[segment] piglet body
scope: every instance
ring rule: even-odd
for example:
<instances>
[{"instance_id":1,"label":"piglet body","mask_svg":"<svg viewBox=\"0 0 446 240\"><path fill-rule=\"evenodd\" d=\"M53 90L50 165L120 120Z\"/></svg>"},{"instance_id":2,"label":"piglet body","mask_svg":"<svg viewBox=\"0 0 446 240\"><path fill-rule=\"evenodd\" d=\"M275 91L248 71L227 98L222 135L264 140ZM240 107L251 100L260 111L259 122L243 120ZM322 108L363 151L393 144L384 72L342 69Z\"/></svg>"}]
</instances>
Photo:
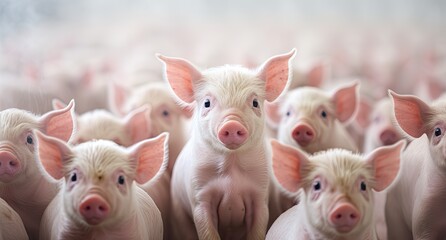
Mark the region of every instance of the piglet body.
<instances>
[{"instance_id":1,"label":"piglet body","mask_svg":"<svg viewBox=\"0 0 446 240\"><path fill-rule=\"evenodd\" d=\"M271 101L275 100L287 86L290 73L289 62L295 51L271 58L256 72L238 66L225 66L201 72L185 60L176 58L158 57L165 63L167 79L176 95L186 104L195 104L191 137L181 152L174 167L172 179L172 219L176 239L264 239L268 221L268 192L270 173L270 165L264 135L264 119L262 108L264 100Z\"/></svg>"},{"instance_id":2,"label":"piglet body","mask_svg":"<svg viewBox=\"0 0 446 240\"><path fill-rule=\"evenodd\" d=\"M26 231L21 218L4 200L0 198L0 240L27 240L28 238Z\"/></svg>"},{"instance_id":3,"label":"piglet body","mask_svg":"<svg viewBox=\"0 0 446 240\"><path fill-rule=\"evenodd\" d=\"M167 153L166 149L167 133L156 138L143 141L127 149L121 147L110 141L102 140L84 143L72 148L57 140L38 133L39 153L44 172L50 178L57 179L63 179L63 185L61 190L48 207L42 219L40 239L163 239L163 225L160 212L149 195L135 183L143 184L156 177L167 167Z\"/></svg>"}]
</instances>

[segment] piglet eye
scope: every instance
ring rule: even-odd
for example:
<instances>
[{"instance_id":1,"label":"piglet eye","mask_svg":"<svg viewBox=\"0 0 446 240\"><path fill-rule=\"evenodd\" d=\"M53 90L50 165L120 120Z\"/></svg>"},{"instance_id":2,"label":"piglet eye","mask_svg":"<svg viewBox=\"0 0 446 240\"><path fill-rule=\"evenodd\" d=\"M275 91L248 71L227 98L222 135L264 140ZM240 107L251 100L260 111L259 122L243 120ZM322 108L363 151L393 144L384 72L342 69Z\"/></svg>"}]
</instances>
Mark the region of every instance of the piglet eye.
<instances>
[{"instance_id":1,"label":"piglet eye","mask_svg":"<svg viewBox=\"0 0 446 240\"><path fill-rule=\"evenodd\" d=\"M33 144L33 139L31 135L28 135L27 138L27 143L29 144Z\"/></svg>"},{"instance_id":2,"label":"piglet eye","mask_svg":"<svg viewBox=\"0 0 446 240\"><path fill-rule=\"evenodd\" d=\"M120 175L118 178L118 184L123 185L124 185L125 181L124 176Z\"/></svg>"},{"instance_id":3,"label":"piglet eye","mask_svg":"<svg viewBox=\"0 0 446 240\"><path fill-rule=\"evenodd\" d=\"M361 191L366 191L367 189L366 185L364 181L361 181L360 186Z\"/></svg>"},{"instance_id":4,"label":"piglet eye","mask_svg":"<svg viewBox=\"0 0 446 240\"><path fill-rule=\"evenodd\" d=\"M75 173L73 173L70 180L73 182L76 182L77 180L77 174Z\"/></svg>"},{"instance_id":5,"label":"piglet eye","mask_svg":"<svg viewBox=\"0 0 446 240\"><path fill-rule=\"evenodd\" d=\"M327 118L327 114L326 111L323 110L321 113L321 117L323 118Z\"/></svg>"},{"instance_id":6,"label":"piglet eye","mask_svg":"<svg viewBox=\"0 0 446 240\"><path fill-rule=\"evenodd\" d=\"M210 100L208 99L206 99L204 103L205 108L209 108L210 106Z\"/></svg>"},{"instance_id":7,"label":"piglet eye","mask_svg":"<svg viewBox=\"0 0 446 240\"><path fill-rule=\"evenodd\" d=\"M439 128L435 128L434 133L436 137L437 135L437 137L441 135L442 133L441 129Z\"/></svg>"},{"instance_id":8,"label":"piglet eye","mask_svg":"<svg viewBox=\"0 0 446 240\"><path fill-rule=\"evenodd\" d=\"M169 112L166 110L165 109L162 113L163 116L165 117L169 116Z\"/></svg>"},{"instance_id":9,"label":"piglet eye","mask_svg":"<svg viewBox=\"0 0 446 240\"><path fill-rule=\"evenodd\" d=\"M259 104L257 99L254 99L253 102L253 107L258 108Z\"/></svg>"},{"instance_id":10,"label":"piglet eye","mask_svg":"<svg viewBox=\"0 0 446 240\"><path fill-rule=\"evenodd\" d=\"M313 188L316 192L317 191L321 190L321 182L319 181L315 181L313 184Z\"/></svg>"},{"instance_id":11,"label":"piglet eye","mask_svg":"<svg viewBox=\"0 0 446 240\"><path fill-rule=\"evenodd\" d=\"M287 111L286 114L286 116L290 116L291 112L290 114L290 111Z\"/></svg>"}]
</instances>

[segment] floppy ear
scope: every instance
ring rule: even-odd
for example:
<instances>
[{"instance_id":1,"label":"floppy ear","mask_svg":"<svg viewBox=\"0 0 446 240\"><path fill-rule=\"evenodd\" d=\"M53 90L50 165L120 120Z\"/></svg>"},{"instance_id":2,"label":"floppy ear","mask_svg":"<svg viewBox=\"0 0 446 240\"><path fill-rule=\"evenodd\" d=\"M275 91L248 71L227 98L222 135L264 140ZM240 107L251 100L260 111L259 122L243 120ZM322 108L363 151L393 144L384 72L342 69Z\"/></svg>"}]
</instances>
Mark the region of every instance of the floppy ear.
<instances>
[{"instance_id":1,"label":"floppy ear","mask_svg":"<svg viewBox=\"0 0 446 240\"><path fill-rule=\"evenodd\" d=\"M48 175L50 179L56 180L60 180L64 177L63 166L67 160L73 155L70 149L65 143L58 139L53 137L45 136L42 132L36 131L38 150L38 158L44 171L45 175Z\"/></svg>"},{"instance_id":2,"label":"floppy ear","mask_svg":"<svg viewBox=\"0 0 446 240\"><path fill-rule=\"evenodd\" d=\"M304 176L302 176L302 171L303 167L307 165L309 161L306 155L298 149L282 144L276 140L271 140L272 149L273 169L275 177L278 181L287 191L292 192L296 192L301 186L301 182Z\"/></svg>"},{"instance_id":3,"label":"floppy ear","mask_svg":"<svg viewBox=\"0 0 446 240\"><path fill-rule=\"evenodd\" d=\"M422 136L425 132L425 116L429 115L431 111L430 107L426 103L420 99L414 96L408 95L399 95L389 89L389 94L392 99L393 103L394 113L398 124L402 130L410 136L414 138L418 138Z\"/></svg>"},{"instance_id":4,"label":"floppy ear","mask_svg":"<svg viewBox=\"0 0 446 240\"><path fill-rule=\"evenodd\" d=\"M142 141L135 145L131 147L131 152L130 154L132 161L135 161L136 169L136 174L135 181L139 184L143 184L148 182L158 174L162 173L166 169L168 162L168 143L169 133L163 133L158 136L154 138Z\"/></svg>"},{"instance_id":5,"label":"floppy ear","mask_svg":"<svg viewBox=\"0 0 446 240\"><path fill-rule=\"evenodd\" d=\"M189 62L187 60L179 58L168 57L158 54L157 53L157 58L164 63L164 71L165 77L169 83L171 88L174 92L178 98L184 102L189 104L195 101L194 92L194 86L198 80L200 80L202 76L199 70Z\"/></svg>"},{"instance_id":6,"label":"floppy ear","mask_svg":"<svg viewBox=\"0 0 446 240\"><path fill-rule=\"evenodd\" d=\"M349 122L350 120L354 118L358 108L359 102L359 83L355 81L352 85L340 88L341 89L336 90L332 97L332 102L334 103L336 110L336 115L340 122L345 123Z\"/></svg>"},{"instance_id":7,"label":"floppy ear","mask_svg":"<svg viewBox=\"0 0 446 240\"><path fill-rule=\"evenodd\" d=\"M389 186L393 181L396 177L399 171L400 167L401 152L404 148L406 144L405 140L401 140L393 145L389 146L380 147L375 150L366 157L366 162L371 165L374 170L374 176L376 184L374 188L378 192L383 190Z\"/></svg>"},{"instance_id":8,"label":"floppy ear","mask_svg":"<svg viewBox=\"0 0 446 240\"><path fill-rule=\"evenodd\" d=\"M290 83L292 78L292 73L291 60L295 57L296 50L292 49L289 53L272 57L262 64L259 71L258 76L261 79L265 82L266 98L267 101L272 102L280 96L286 89Z\"/></svg>"},{"instance_id":9,"label":"floppy ear","mask_svg":"<svg viewBox=\"0 0 446 240\"><path fill-rule=\"evenodd\" d=\"M39 118L39 122L41 127L41 131L47 135L58 138L66 142L68 142L72 136L75 128L75 122L76 124L74 109L75 104L73 99L69 104L65 107L61 109L51 111L47 113Z\"/></svg>"}]
</instances>

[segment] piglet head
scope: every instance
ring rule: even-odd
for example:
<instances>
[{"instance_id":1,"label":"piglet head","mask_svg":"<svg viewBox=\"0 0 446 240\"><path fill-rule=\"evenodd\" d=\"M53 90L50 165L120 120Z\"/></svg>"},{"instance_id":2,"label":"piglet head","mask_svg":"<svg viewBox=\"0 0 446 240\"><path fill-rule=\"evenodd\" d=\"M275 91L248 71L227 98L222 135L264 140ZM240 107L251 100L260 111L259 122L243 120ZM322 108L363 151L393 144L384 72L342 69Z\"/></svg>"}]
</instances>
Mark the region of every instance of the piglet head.
<instances>
[{"instance_id":1,"label":"piglet head","mask_svg":"<svg viewBox=\"0 0 446 240\"><path fill-rule=\"evenodd\" d=\"M117 145L113 142L105 140L100 140L81 144L72 148L59 140L37 132L38 148L42 170L47 177L55 181L63 179L64 184L61 190L63 206L62 210L66 212L67 216L76 223L80 223L89 227L112 224L129 219L135 210L131 208L137 202L134 182L144 184L161 173L167 165L167 144L168 134L162 134L156 138L145 140L127 149Z\"/></svg>"},{"instance_id":2,"label":"piglet head","mask_svg":"<svg viewBox=\"0 0 446 240\"><path fill-rule=\"evenodd\" d=\"M158 54L158 58L165 64L165 75L173 91L182 103L189 106L195 103L194 116L195 129L202 139L213 147L222 151L231 151L249 148L258 143L263 137L264 118L263 113L263 104L264 100L272 102L285 90L291 77L290 61L296 53L294 49L289 53L270 58L255 71L237 66L224 66L200 71L190 63L184 59L165 57Z\"/></svg>"},{"instance_id":3,"label":"piglet head","mask_svg":"<svg viewBox=\"0 0 446 240\"><path fill-rule=\"evenodd\" d=\"M388 91L393 101L394 114L399 127L404 134L410 139L419 138L425 133L429 139L429 150L433 160L438 167L446 170L446 138L444 137L446 132L446 102L443 98L433 102L430 106L416 96L410 95L401 95L397 94L392 91Z\"/></svg>"},{"instance_id":4,"label":"piglet head","mask_svg":"<svg viewBox=\"0 0 446 240\"><path fill-rule=\"evenodd\" d=\"M353 237L358 237L372 224L373 212L373 200L371 188L379 192L388 187L395 178L399 170L401 149L405 146L405 142L401 141L394 145L377 149L368 156L364 157L342 149L333 149L310 156L298 149L284 145L273 139L272 143L274 176L286 191L295 192L302 188L300 198L305 210L305 216L311 226L324 236Z\"/></svg>"},{"instance_id":5,"label":"piglet head","mask_svg":"<svg viewBox=\"0 0 446 240\"><path fill-rule=\"evenodd\" d=\"M36 163L35 148L35 139L34 130L40 130L51 136L58 138L64 141L69 141L75 128L74 119L74 101L71 101L69 105L59 110L50 111L44 115L39 117L25 111L17 109L8 109L0 112L0 182L27 181L32 177L40 176Z\"/></svg>"}]
</instances>

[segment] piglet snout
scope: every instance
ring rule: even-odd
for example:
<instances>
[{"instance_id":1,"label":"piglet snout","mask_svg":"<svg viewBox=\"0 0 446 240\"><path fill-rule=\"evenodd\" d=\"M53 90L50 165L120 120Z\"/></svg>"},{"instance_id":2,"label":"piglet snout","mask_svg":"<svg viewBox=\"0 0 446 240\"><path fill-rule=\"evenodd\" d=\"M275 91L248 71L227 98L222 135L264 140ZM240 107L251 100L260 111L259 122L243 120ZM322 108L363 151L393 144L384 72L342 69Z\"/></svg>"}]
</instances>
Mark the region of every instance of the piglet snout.
<instances>
[{"instance_id":1,"label":"piglet snout","mask_svg":"<svg viewBox=\"0 0 446 240\"><path fill-rule=\"evenodd\" d=\"M299 124L293 129L292 134L292 136L295 141L301 146L304 147L310 144L314 138L315 136L315 132L312 127L306 124Z\"/></svg>"},{"instance_id":2,"label":"piglet snout","mask_svg":"<svg viewBox=\"0 0 446 240\"><path fill-rule=\"evenodd\" d=\"M232 149L236 149L243 145L248 138L249 134L247 129L239 122L234 120L230 120L225 123L219 128L218 133L218 138L227 148Z\"/></svg>"},{"instance_id":3,"label":"piglet snout","mask_svg":"<svg viewBox=\"0 0 446 240\"><path fill-rule=\"evenodd\" d=\"M1 151L0 154L0 176L5 175L14 176L20 169L20 163L15 155L6 151Z\"/></svg>"},{"instance_id":4,"label":"piglet snout","mask_svg":"<svg viewBox=\"0 0 446 240\"><path fill-rule=\"evenodd\" d=\"M337 231L344 233L350 232L356 226L359 221L361 217L361 216L358 210L352 205L348 203L342 203L344 204L340 204L333 209L329 216L330 221L333 226L337 229Z\"/></svg>"},{"instance_id":5,"label":"piglet snout","mask_svg":"<svg viewBox=\"0 0 446 240\"><path fill-rule=\"evenodd\" d=\"M391 145L397 142L399 139L395 130L391 129L385 129L380 135L380 139L383 145Z\"/></svg>"},{"instance_id":6,"label":"piglet snout","mask_svg":"<svg viewBox=\"0 0 446 240\"><path fill-rule=\"evenodd\" d=\"M84 219L88 224L95 225L99 224L102 222L108 217L110 208L109 205L100 195L96 194L91 194L84 198L84 199L80 205L79 210Z\"/></svg>"}]
</instances>

